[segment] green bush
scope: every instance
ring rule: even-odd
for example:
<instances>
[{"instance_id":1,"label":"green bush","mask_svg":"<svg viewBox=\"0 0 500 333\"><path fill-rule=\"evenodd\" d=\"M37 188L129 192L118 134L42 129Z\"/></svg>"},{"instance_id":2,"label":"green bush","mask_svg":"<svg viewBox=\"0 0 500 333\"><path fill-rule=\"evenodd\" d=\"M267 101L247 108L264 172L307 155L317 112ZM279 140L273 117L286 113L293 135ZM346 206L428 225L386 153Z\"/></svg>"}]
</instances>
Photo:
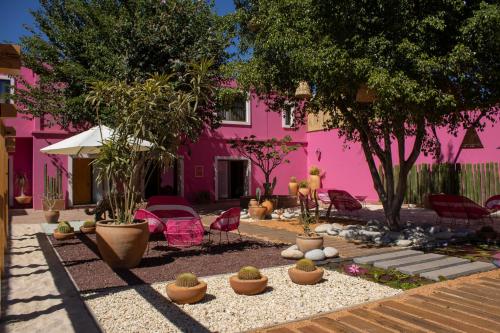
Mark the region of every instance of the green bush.
<instances>
[{"instance_id":1,"label":"green bush","mask_svg":"<svg viewBox=\"0 0 500 333\"><path fill-rule=\"evenodd\" d=\"M257 280L261 278L261 276L260 272L256 267L250 266L244 266L246 267L242 267L238 273L238 278L241 280Z\"/></svg>"}]
</instances>

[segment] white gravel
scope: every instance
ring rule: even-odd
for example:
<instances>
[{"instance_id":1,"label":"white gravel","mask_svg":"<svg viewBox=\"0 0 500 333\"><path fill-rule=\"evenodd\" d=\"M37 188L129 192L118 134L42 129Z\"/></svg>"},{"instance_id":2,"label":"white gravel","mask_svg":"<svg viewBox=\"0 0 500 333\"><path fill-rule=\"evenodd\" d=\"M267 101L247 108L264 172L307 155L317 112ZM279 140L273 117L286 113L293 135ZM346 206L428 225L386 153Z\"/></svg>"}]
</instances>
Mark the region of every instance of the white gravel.
<instances>
[{"instance_id":1,"label":"white gravel","mask_svg":"<svg viewBox=\"0 0 500 333\"><path fill-rule=\"evenodd\" d=\"M323 282L313 286L300 286L291 282L288 275L288 266L265 269L261 272L269 278L269 290L261 295L251 296L236 295L230 287L228 281L230 274L201 278L208 283L207 295L204 301L198 304L177 306L168 301L165 291L166 283L156 283L152 285L143 285L130 288L116 289L111 293L98 292L84 295L85 300L106 332L199 332L204 330L202 326L210 331L227 332L237 332L285 322L301 318L395 295L401 291L361 279L326 270Z\"/></svg>"}]
</instances>

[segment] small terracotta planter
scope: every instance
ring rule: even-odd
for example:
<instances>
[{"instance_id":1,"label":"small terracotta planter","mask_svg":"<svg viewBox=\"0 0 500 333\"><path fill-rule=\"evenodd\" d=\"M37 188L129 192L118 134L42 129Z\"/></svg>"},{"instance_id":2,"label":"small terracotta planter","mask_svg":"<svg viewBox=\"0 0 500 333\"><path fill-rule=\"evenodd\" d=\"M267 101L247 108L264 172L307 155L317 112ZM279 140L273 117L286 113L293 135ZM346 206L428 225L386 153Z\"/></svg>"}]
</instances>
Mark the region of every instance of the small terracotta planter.
<instances>
[{"instance_id":1,"label":"small terracotta planter","mask_svg":"<svg viewBox=\"0 0 500 333\"><path fill-rule=\"evenodd\" d=\"M257 280L243 280L239 279L237 275L234 275L229 278L230 285L233 290L238 294L243 295L254 295L262 293L266 289L268 281L268 277L264 276Z\"/></svg>"},{"instance_id":2,"label":"small terracotta planter","mask_svg":"<svg viewBox=\"0 0 500 333\"><path fill-rule=\"evenodd\" d=\"M299 250L305 253L311 250L316 249L321 249L323 246L324 240L323 236L319 236L319 235L314 234L310 236L300 235L296 235L296 245L298 246Z\"/></svg>"},{"instance_id":3,"label":"small terracotta planter","mask_svg":"<svg viewBox=\"0 0 500 333\"><path fill-rule=\"evenodd\" d=\"M66 233L61 233L57 231L57 228L53 233L54 238L58 240L64 240L71 239L75 237L75 233L74 232Z\"/></svg>"},{"instance_id":4,"label":"small terracotta planter","mask_svg":"<svg viewBox=\"0 0 500 333\"><path fill-rule=\"evenodd\" d=\"M15 197L15 199L18 204L25 205L30 204L32 201L32 197L30 196L17 196L19 197Z\"/></svg>"},{"instance_id":5,"label":"small terracotta planter","mask_svg":"<svg viewBox=\"0 0 500 333\"><path fill-rule=\"evenodd\" d=\"M248 210L250 217L254 219L261 220L265 219L265 218L267 211L267 207L257 206L255 207L249 207L249 210Z\"/></svg>"},{"instance_id":6,"label":"small terracotta planter","mask_svg":"<svg viewBox=\"0 0 500 333\"><path fill-rule=\"evenodd\" d=\"M322 278L324 274L324 270L321 268L316 268L316 270L312 271L309 272L300 270L294 267L292 267L288 269L288 273L292 282L302 285L313 285L319 282Z\"/></svg>"},{"instance_id":7,"label":"small terracotta planter","mask_svg":"<svg viewBox=\"0 0 500 333\"><path fill-rule=\"evenodd\" d=\"M265 200L261 205L261 206L266 208L266 214L268 215L272 214L274 207L273 202L269 200Z\"/></svg>"},{"instance_id":8,"label":"small terracotta planter","mask_svg":"<svg viewBox=\"0 0 500 333\"><path fill-rule=\"evenodd\" d=\"M297 195L298 191L298 183L296 182L290 182L288 185L289 190L289 194L294 196Z\"/></svg>"},{"instance_id":9,"label":"small terracotta planter","mask_svg":"<svg viewBox=\"0 0 500 333\"><path fill-rule=\"evenodd\" d=\"M59 218L60 216L60 212L56 210L49 210L44 212L45 218L48 224L49 223L58 223Z\"/></svg>"},{"instance_id":10,"label":"small terracotta planter","mask_svg":"<svg viewBox=\"0 0 500 333\"><path fill-rule=\"evenodd\" d=\"M321 186L320 182L321 184L320 176L318 175L309 175L309 185L310 189L314 191L315 190L319 189Z\"/></svg>"},{"instance_id":11,"label":"small terracotta planter","mask_svg":"<svg viewBox=\"0 0 500 333\"><path fill-rule=\"evenodd\" d=\"M80 228L80 232L86 234L92 234L96 232L96 227L85 227L81 226Z\"/></svg>"},{"instance_id":12,"label":"small terracotta planter","mask_svg":"<svg viewBox=\"0 0 500 333\"><path fill-rule=\"evenodd\" d=\"M308 197L307 196L309 195L310 191L310 189L308 188L299 188L298 191L299 192L304 196Z\"/></svg>"},{"instance_id":13,"label":"small terracotta planter","mask_svg":"<svg viewBox=\"0 0 500 333\"><path fill-rule=\"evenodd\" d=\"M193 287L178 287L175 283L171 283L166 286L166 291L169 298L174 302L180 304L191 304L196 303L200 301L205 297L207 289L207 284L200 280L199 284Z\"/></svg>"}]
</instances>

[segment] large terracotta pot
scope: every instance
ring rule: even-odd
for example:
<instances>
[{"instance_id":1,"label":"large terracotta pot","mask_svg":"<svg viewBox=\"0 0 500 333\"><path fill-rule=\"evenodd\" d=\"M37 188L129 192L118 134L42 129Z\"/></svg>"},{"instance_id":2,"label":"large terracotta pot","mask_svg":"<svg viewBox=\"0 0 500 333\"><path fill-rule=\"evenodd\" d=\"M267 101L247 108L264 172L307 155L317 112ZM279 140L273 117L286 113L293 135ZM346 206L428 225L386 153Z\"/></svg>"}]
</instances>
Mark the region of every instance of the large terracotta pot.
<instances>
[{"instance_id":1,"label":"large terracotta pot","mask_svg":"<svg viewBox=\"0 0 500 333\"><path fill-rule=\"evenodd\" d=\"M324 270L321 268L316 268L316 270L308 272L300 270L294 267L290 267L292 268L289 268L288 273L292 281L293 282L297 284L304 285L312 285L318 283L322 278L324 274Z\"/></svg>"},{"instance_id":2,"label":"large terracotta pot","mask_svg":"<svg viewBox=\"0 0 500 333\"><path fill-rule=\"evenodd\" d=\"M299 192L303 195L307 197L309 195L310 191L310 189L308 188L299 188L298 191Z\"/></svg>"},{"instance_id":3,"label":"large terracotta pot","mask_svg":"<svg viewBox=\"0 0 500 333\"><path fill-rule=\"evenodd\" d=\"M131 268L135 267L139 264L146 249L149 238L148 222L144 222L129 224L112 224L113 220L104 220L96 223L96 236L98 249L104 261L112 268Z\"/></svg>"},{"instance_id":4,"label":"large terracotta pot","mask_svg":"<svg viewBox=\"0 0 500 333\"><path fill-rule=\"evenodd\" d=\"M312 190L316 190L320 188L321 186L320 176L318 175L309 175L309 188Z\"/></svg>"},{"instance_id":5,"label":"large terracotta pot","mask_svg":"<svg viewBox=\"0 0 500 333\"><path fill-rule=\"evenodd\" d=\"M22 205L30 204L32 201L32 197L30 196L19 196L15 197L16 202Z\"/></svg>"},{"instance_id":6,"label":"large terracotta pot","mask_svg":"<svg viewBox=\"0 0 500 333\"><path fill-rule=\"evenodd\" d=\"M207 284L200 280L199 284L193 287L180 287L175 284L175 282L167 285L166 290L167 294L172 301L179 304L192 304L201 301L205 296L207 289Z\"/></svg>"},{"instance_id":7,"label":"large terracotta pot","mask_svg":"<svg viewBox=\"0 0 500 333\"><path fill-rule=\"evenodd\" d=\"M288 186L289 190L289 194L292 195L297 195L298 189L298 183L296 182L289 182Z\"/></svg>"},{"instance_id":8,"label":"large terracotta pot","mask_svg":"<svg viewBox=\"0 0 500 333\"><path fill-rule=\"evenodd\" d=\"M257 280L243 280L239 279L237 275L233 275L235 276L231 276L229 280L231 288L238 294L245 295L254 295L262 293L266 289L268 281L268 277L264 276Z\"/></svg>"},{"instance_id":9,"label":"large terracotta pot","mask_svg":"<svg viewBox=\"0 0 500 333\"><path fill-rule=\"evenodd\" d=\"M267 209L266 214L269 215L273 212L274 207L273 203L269 200L265 200L261 205L261 206L266 208Z\"/></svg>"},{"instance_id":10,"label":"large terracotta pot","mask_svg":"<svg viewBox=\"0 0 500 333\"><path fill-rule=\"evenodd\" d=\"M57 223L59 219L60 215L60 212L56 210L51 210L47 211L44 211L45 218L48 224L49 223Z\"/></svg>"},{"instance_id":11,"label":"large terracotta pot","mask_svg":"<svg viewBox=\"0 0 500 333\"><path fill-rule=\"evenodd\" d=\"M296 245L298 246L299 250L305 253L311 250L316 249L321 249L323 246L324 240L323 236L321 236L313 234L312 236L298 235L296 237Z\"/></svg>"},{"instance_id":12,"label":"large terracotta pot","mask_svg":"<svg viewBox=\"0 0 500 333\"><path fill-rule=\"evenodd\" d=\"M266 207L258 206L256 207L249 207L248 211L251 218L259 220L264 220L267 212L267 208Z\"/></svg>"}]
</instances>

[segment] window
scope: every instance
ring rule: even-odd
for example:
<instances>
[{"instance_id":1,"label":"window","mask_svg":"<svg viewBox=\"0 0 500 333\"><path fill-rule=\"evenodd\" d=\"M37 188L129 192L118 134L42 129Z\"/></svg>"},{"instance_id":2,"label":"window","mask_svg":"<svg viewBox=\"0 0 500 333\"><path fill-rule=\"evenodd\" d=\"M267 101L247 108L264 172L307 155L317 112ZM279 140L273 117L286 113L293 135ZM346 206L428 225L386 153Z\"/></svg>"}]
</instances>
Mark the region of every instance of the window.
<instances>
[{"instance_id":1,"label":"window","mask_svg":"<svg viewBox=\"0 0 500 333\"><path fill-rule=\"evenodd\" d=\"M291 128L293 127L294 119L294 110L296 110L292 107L287 107L282 113L282 127L285 128Z\"/></svg>"},{"instance_id":2,"label":"window","mask_svg":"<svg viewBox=\"0 0 500 333\"><path fill-rule=\"evenodd\" d=\"M4 75L0 75L0 103L6 103L6 96L13 93L14 79Z\"/></svg>"},{"instance_id":3,"label":"window","mask_svg":"<svg viewBox=\"0 0 500 333\"><path fill-rule=\"evenodd\" d=\"M222 123L227 124L243 124L250 125L250 100L243 95L238 95L233 98L230 104L224 106L220 114L222 118Z\"/></svg>"}]
</instances>

